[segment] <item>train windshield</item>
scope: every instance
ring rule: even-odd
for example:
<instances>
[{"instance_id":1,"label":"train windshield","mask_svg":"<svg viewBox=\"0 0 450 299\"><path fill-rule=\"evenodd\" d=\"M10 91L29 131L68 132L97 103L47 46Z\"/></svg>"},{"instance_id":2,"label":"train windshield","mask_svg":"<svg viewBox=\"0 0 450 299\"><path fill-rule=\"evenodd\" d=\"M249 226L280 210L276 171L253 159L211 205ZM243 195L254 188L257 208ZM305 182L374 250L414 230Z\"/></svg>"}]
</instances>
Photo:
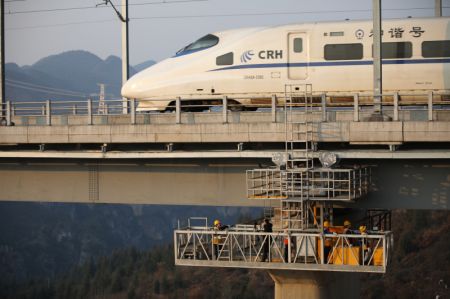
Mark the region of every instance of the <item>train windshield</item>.
<instances>
[{"instance_id":1,"label":"train windshield","mask_svg":"<svg viewBox=\"0 0 450 299\"><path fill-rule=\"evenodd\" d=\"M181 55L190 53L194 52L208 48L215 46L219 41L219 39L216 35L209 34L203 37L183 48L179 50L176 54L177 55Z\"/></svg>"}]
</instances>

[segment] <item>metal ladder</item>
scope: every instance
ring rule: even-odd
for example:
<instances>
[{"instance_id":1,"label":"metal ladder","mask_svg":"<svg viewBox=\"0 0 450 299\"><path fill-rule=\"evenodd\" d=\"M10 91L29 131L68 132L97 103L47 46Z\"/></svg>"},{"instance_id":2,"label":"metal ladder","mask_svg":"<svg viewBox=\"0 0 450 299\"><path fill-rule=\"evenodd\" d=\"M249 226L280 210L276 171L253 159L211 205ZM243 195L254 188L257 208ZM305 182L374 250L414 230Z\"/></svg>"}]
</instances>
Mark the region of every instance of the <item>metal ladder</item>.
<instances>
[{"instance_id":1,"label":"metal ladder","mask_svg":"<svg viewBox=\"0 0 450 299\"><path fill-rule=\"evenodd\" d=\"M300 85L285 85L285 148L288 159L286 166L286 176L284 189L286 193L286 198L281 200L281 227L291 231L302 230L308 227L309 213L308 204L310 183L309 172L314 166L313 161L313 133L312 113L313 109L312 86L311 84L304 84ZM293 113L303 111L303 118L298 119L300 113Z\"/></svg>"}]
</instances>

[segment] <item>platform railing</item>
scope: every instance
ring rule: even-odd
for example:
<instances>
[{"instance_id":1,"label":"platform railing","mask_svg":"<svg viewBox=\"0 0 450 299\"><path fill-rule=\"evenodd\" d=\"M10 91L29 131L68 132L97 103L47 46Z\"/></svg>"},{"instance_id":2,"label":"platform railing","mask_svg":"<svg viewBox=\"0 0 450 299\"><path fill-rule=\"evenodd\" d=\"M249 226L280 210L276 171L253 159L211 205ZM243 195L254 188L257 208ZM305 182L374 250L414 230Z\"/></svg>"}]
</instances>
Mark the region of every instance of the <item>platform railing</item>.
<instances>
[{"instance_id":1,"label":"platform railing","mask_svg":"<svg viewBox=\"0 0 450 299\"><path fill-rule=\"evenodd\" d=\"M107 100L103 102L96 100L87 99L82 101L46 100L42 101L7 101L3 110L3 125L32 125L31 121L18 122L18 117L22 118L37 119L36 125L55 125L59 124L51 119L63 117L84 117L82 124L95 124L94 117L120 116L125 118L127 124L145 123L147 119L155 113L140 111L138 101L133 99L129 100ZM283 113L279 113L284 109L285 95L275 93L271 96L263 95L245 95L215 96L210 104L193 104L192 100L180 98L172 99L169 104L167 100L151 100L157 105L152 108L159 108L167 112L155 114L166 116L173 115L173 123L181 124L186 119L183 115L197 111L205 111L215 116L215 122L228 123L232 113L239 113L245 115L252 112L247 110L258 110L258 112L269 112L271 116L266 118L265 122L283 122ZM382 111L394 121L402 120L402 114L406 111L421 111L425 113L421 119L429 121L436 120L436 111L450 110L450 91L425 91L417 93L401 93L395 92L383 93ZM354 114L348 120L355 121L364 121L363 116L369 115L373 109L372 94L368 93L343 93L329 92L325 93L315 92L312 96L313 102L311 108L314 122L330 121L330 114L337 112ZM301 102L297 107L293 107L296 113L301 114L303 109ZM123 114L123 107L129 107L126 114ZM239 101L243 101L244 105L238 105ZM409 120L405 116L403 120Z\"/></svg>"},{"instance_id":2,"label":"platform railing","mask_svg":"<svg viewBox=\"0 0 450 299\"><path fill-rule=\"evenodd\" d=\"M369 192L371 180L370 167L359 167L357 168L324 168L302 169L294 169L284 170L277 168L247 170L246 174L247 188L247 199L280 199L295 198L299 199L303 198L311 200L342 201L351 201L363 197Z\"/></svg>"},{"instance_id":3,"label":"platform railing","mask_svg":"<svg viewBox=\"0 0 450 299\"><path fill-rule=\"evenodd\" d=\"M301 270L349 271L362 272L379 272L384 273L388 264L393 242L392 232L371 232L367 234L327 234L315 232L297 232L293 233L279 232L272 233L244 230L237 228L232 228L222 231L217 231L211 228L206 230L184 229L179 229L174 232L175 252L175 261L176 265L201 266L236 267Z\"/></svg>"}]
</instances>

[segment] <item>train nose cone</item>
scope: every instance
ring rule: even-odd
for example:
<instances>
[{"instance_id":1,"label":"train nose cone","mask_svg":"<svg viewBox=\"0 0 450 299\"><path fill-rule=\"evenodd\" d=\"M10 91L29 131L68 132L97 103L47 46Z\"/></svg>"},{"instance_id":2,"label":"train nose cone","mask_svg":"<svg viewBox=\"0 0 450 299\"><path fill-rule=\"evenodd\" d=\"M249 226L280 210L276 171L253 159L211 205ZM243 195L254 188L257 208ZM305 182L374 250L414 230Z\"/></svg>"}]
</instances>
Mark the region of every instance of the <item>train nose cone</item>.
<instances>
[{"instance_id":1,"label":"train nose cone","mask_svg":"<svg viewBox=\"0 0 450 299\"><path fill-rule=\"evenodd\" d=\"M139 89L138 86L139 85L137 81L132 79L129 79L122 87L121 91L121 95L126 98L135 98L139 97L137 95Z\"/></svg>"}]
</instances>

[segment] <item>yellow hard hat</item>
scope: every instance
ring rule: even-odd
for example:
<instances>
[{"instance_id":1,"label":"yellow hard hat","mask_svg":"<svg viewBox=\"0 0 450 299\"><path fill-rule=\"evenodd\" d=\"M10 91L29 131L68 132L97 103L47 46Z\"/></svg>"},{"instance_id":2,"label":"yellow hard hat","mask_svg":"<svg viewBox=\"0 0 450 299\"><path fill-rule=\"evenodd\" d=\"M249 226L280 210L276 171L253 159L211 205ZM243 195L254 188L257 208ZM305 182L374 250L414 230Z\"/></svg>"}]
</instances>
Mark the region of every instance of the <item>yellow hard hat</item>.
<instances>
[{"instance_id":1,"label":"yellow hard hat","mask_svg":"<svg viewBox=\"0 0 450 299\"><path fill-rule=\"evenodd\" d=\"M344 222L344 226L351 226L351 222L349 220L345 220Z\"/></svg>"},{"instance_id":2,"label":"yellow hard hat","mask_svg":"<svg viewBox=\"0 0 450 299\"><path fill-rule=\"evenodd\" d=\"M366 226L363 225L359 227L359 231L362 232L366 232Z\"/></svg>"},{"instance_id":3,"label":"yellow hard hat","mask_svg":"<svg viewBox=\"0 0 450 299\"><path fill-rule=\"evenodd\" d=\"M220 221L216 219L215 221L214 219L214 226L221 224L220 223Z\"/></svg>"},{"instance_id":4,"label":"yellow hard hat","mask_svg":"<svg viewBox=\"0 0 450 299\"><path fill-rule=\"evenodd\" d=\"M323 226L325 228L326 228L330 227L330 225L329 221L324 221Z\"/></svg>"}]
</instances>

